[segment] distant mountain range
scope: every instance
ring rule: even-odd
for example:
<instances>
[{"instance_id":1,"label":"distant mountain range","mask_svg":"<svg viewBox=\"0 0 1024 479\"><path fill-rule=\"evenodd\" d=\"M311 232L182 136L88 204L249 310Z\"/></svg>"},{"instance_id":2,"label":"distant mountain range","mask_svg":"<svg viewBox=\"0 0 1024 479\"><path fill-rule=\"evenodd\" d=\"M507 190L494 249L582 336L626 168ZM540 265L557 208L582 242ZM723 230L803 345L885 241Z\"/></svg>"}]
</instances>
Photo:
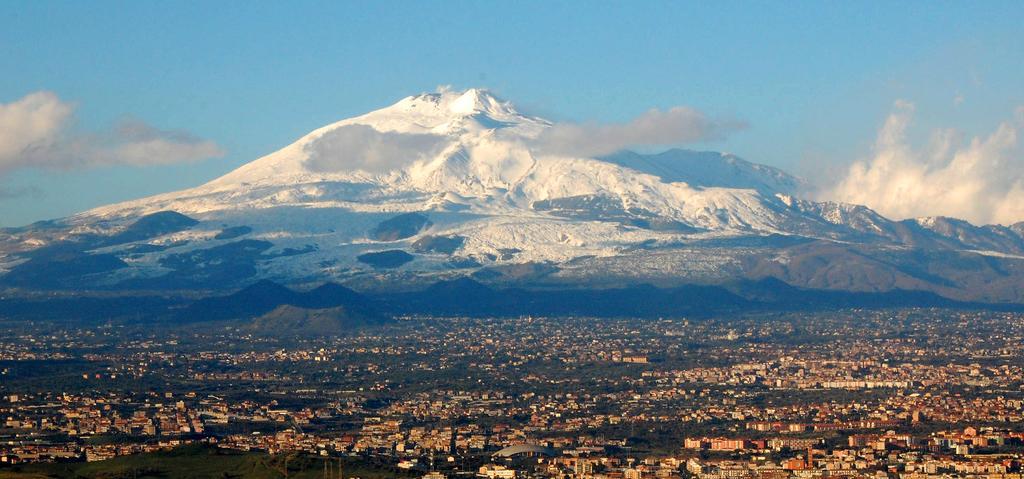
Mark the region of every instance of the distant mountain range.
<instances>
[{"instance_id":1,"label":"distant mountain range","mask_svg":"<svg viewBox=\"0 0 1024 479\"><path fill-rule=\"evenodd\" d=\"M961 220L939 217L892 221L863 206L805 199L805 182L782 171L725 154L674 149L658 154L623 152L596 159L544 153L540 140L553 124L524 114L481 89L410 96L387 108L325 126L282 149L199 187L94 209L66 218L0 230L0 287L27 301L42 291L67 295L207 295L215 298L263 280L299 288L334 282L374 295L408 295L406 303L424 311L453 312L437 305L479 301L511 313L529 313L521 301L533 301L539 311L566 312L628 307L658 309L647 303L681 304L763 301L735 294L736 284L774 285L787 298L815 293L830 302L840 295L900 295L926 302L1024 303L1024 224L976 226ZM266 322L317 326L339 320L365 321L349 305L317 303L315 288L306 299L268 304ZM572 291L583 299L559 311L550 291ZM437 301L454 285L458 294L448 303ZM332 316L304 311L337 308ZM640 303L616 294L650 299ZM256 296L239 307L260 303ZM580 296L580 289L603 292Z\"/></svg>"}]
</instances>

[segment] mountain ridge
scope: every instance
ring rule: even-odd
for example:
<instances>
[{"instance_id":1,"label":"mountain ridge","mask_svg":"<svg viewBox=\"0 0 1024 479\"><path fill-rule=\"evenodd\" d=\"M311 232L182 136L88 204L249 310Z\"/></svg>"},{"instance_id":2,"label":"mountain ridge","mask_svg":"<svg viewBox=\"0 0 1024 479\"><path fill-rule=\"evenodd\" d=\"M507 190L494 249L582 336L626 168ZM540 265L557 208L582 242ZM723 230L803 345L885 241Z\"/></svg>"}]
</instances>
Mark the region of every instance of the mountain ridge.
<instances>
[{"instance_id":1,"label":"mountain ridge","mask_svg":"<svg viewBox=\"0 0 1024 479\"><path fill-rule=\"evenodd\" d=\"M293 143L198 187L93 209L63 219L0 231L0 285L28 289L230 289L262 278L290 284L340 282L372 289L472 276L503 286L597 284L614 285L720 283L741 278L775 277L797 286L859 291L918 289L961 300L1024 301L1024 292L1012 285L1024 277L1024 224L979 226L946 217L892 221L865 206L804 199L805 180L728 154L671 149L653 155L624 151L596 158L544 152L542 138L554 123L519 113L514 106L480 89L409 96L390 106L314 130Z\"/></svg>"}]
</instances>

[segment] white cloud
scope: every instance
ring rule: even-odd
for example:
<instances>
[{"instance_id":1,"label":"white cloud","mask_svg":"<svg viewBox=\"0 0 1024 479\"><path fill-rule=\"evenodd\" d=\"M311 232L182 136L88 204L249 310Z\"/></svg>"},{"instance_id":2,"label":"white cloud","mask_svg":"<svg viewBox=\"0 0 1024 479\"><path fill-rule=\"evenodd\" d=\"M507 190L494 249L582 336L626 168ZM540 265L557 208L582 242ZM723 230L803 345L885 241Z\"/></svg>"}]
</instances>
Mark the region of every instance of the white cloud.
<instances>
[{"instance_id":1,"label":"white cloud","mask_svg":"<svg viewBox=\"0 0 1024 479\"><path fill-rule=\"evenodd\" d=\"M604 155L632 147L676 145L701 141L721 139L729 133L746 126L743 122L714 120L697 110L682 106L663 111L653 109L626 123L601 125L562 123L556 124L544 131L535 141L534 149L543 154L588 157Z\"/></svg>"},{"instance_id":2,"label":"white cloud","mask_svg":"<svg viewBox=\"0 0 1024 479\"><path fill-rule=\"evenodd\" d=\"M968 220L976 224L1009 224L1024 220L1024 158L1018 144L1018 131L1023 123L1020 112L1016 121L1002 123L988 136L973 138L966 142L961 141L958 133L952 130L935 130L927 147L914 149L907 141L906 131L913 118L914 105L899 100L878 135L873 157L853 164L842 179L824 195L832 199L866 205L887 216L898 219L927 216L949 216Z\"/></svg>"},{"instance_id":3,"label":"white cloud","mask_svg":"<svg viewBox=\"0 0 1024 479\"><path fill-rule=\"evenodd\" d=\"M138 120L125 121L111 131L85 133L73 131L71 125L75 105L62 101L52 92L36 92L10 103L0 105L0 175L19 168L70 169L117 165L155 165L194 161L224 155L223 150L213 142L197 138L185 132L158 130Z\"/></svg>"},{"instance_id":4,"label":"white cloud","mask_svg":"<svg viewBox=\"0 0 1024 479\"><path fill-rule=\"evenodd\" d=\"M310 155L306 164L312 170L322 172L331 172L360 170L372 173L382 173L407 166L420 159L435 156L444 145L444 138L436 135L389 132L381 132L369 126L354 124L333 129L311 143L306 148Z\"/></svg>"}]
</instances>

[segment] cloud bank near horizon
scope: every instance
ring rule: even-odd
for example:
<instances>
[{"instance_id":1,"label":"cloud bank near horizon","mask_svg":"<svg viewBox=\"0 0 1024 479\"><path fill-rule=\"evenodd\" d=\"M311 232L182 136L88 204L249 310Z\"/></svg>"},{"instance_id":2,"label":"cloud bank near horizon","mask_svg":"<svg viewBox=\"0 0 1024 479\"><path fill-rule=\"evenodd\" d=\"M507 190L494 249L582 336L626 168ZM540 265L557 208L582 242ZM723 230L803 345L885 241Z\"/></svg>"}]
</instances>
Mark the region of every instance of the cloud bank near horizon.
<instances>
[{"instance_id":1,"label":"cloud bank near horizon","mask_svg":"<svg viewBox=\"0 0 1024 479\"><path fill-rule=\"evenodd\" d=\"M906 131L912 121L915 110L913 103L898 101L878 133L872 157L852 163L842 178L822 194L822 198L865 205L890 218L901 219L928 216L948 216L967 220L975 224L1012 224L1024 220L1024 155L1018 143L1018 133L1024 124L1024 108L1017 108L1015 120L1002 123L990 134L963 141L961 133L951 129L934 130L927 145L916 147L908 142Z\"/></svg>"},{"instance_id":2,"label":"cloud bank near horizon","mask_svg":"<svg viewBox=\"0 0 1024 479\"><path fill-rule=\"evenodd\" d=\"M0 176L20 168L35 168L53 170L66 170L119 165L141 166L173 164L223 156L225 151L214 142L196 137L186 132L161 130L153 127L140 120L125 120L109 131L89 132L75 131L72 127L75 104L63 101L53 92L39 91L9 103L0 103Z\"/></svg>"}]
</instances>

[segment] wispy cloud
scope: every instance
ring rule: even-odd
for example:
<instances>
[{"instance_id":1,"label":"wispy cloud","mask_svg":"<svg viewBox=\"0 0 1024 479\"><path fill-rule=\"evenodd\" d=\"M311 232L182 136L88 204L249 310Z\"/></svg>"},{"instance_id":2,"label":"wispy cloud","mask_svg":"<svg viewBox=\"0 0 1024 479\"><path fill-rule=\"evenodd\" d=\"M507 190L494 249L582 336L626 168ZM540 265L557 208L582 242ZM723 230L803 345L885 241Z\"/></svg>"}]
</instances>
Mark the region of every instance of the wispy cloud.
<instances>
[{"instance_id":1,"label":"wispy cloud","mask_svg":"<svg viewBox=\"0 0 1024 479\"><path fill-rule=\"evenodd\" d=\"M913 118L914 104L899 100L878 135L873 157L853 163L841 180L825 193L826 197L847 202L867 205L885 215L898 219L914 217L943 215L965 219L977 224L1009 224L1024 220L1024 158L1018 144L1018 132L1024 123L1024 109L1018 109L1016 120L1001 123L990 135L963 141L960 134L953 130L940 130L933 132L930 143L922 148L915 148L907 142L906 131Z\"/></svg>"},{"instance_id":2,"label":"wispy cloud","mask_svg":"<svg viewBox=\"0 0 1024 479\"><path fill-rule=\"evenodd\" d=\"M693 108L678 106L664 111L653 109L628 122L613 124L588 124L558 123L547 129L539 136L533 146L536 151L545 154L584 157L599 156L634 147L669 146L696 142L722 139L732 132L747 127L744 122L732 120L716 120Z\"/></svg>"},{"instance_id":3,"label":"wispy cloud","mask_svg":"<svg viewBox=\"0 0 1024 479\"><path fill-rule=\"evenodd\" d=\"M70 169L117 165L156 165L195 161L207 158L223 156L224 152L217 144L181 131L169 131L157 129L139 120L126 120L110 131L81 132L71 129L75 105L61 100L53 92L35 92L11 103L0 103L0 175L19 168Z\"/></svg>"}]
</instances>

